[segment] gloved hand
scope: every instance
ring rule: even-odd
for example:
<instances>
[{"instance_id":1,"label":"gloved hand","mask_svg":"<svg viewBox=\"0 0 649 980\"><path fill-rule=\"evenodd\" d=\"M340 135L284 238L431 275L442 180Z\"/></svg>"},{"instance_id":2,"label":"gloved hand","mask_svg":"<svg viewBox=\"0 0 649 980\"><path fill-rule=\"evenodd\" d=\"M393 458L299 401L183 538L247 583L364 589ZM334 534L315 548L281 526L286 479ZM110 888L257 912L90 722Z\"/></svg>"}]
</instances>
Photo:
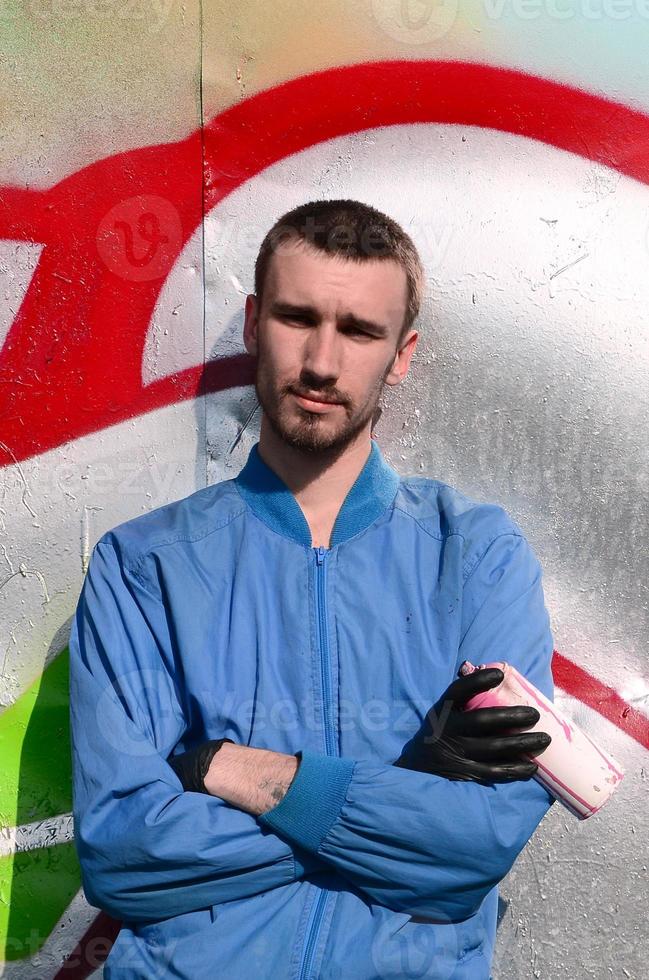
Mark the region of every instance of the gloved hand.
<instances>
[{"instance_id":1,"label":"gloved hand","mask_svg":"<svg viewBox=\"0 0 649 980\"><path fill-rule=\"evenodd\" d=\"M167 761L178 777L185 791L209 793L204 784L204 779L209 769L213 757L226 741L235 744L231 738L221 738L203 743L192 749L180 754L170 756Z\"/></svg>"},{"instance_id":2,"label":"gloved hand","mask_svg":"<svg viewBox=\"0 0 649 980\"><path fill-rule=\"evenodd\" d=\"M504 678L503 672L496 668L485 668L454 680L428 713L419 731L404 748L395 766L443 776L448 779L475 781L484 784L530 779L538 769L536 763L521 757L522 752L537 756L551 743L551 737L545 733L511 733L512 729L518 730L530 728L539 721L540 714L534 707L520 706L484 708L464 711L462 706L476 694L497 686Z\"/></svg>"}]
</instances>

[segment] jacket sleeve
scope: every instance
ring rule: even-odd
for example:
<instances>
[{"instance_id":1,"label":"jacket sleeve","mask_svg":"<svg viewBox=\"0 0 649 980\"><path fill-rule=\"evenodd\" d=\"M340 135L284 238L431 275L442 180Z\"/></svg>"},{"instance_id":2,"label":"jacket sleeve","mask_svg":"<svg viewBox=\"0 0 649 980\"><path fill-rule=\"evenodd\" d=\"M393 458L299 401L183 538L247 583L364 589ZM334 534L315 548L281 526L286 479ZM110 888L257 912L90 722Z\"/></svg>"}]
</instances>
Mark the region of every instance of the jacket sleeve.
<instances>
[{"instance_id":1,"label":"jacket sleeve","mask_svg":"<svg viewBox=\"0 0 649 980\"><path fill-rule=\"evenodd\" d=\"M208 794L183 792L180 781L166 760L187 728L177 693L163 604L147 582L127 566L108 535L95 547L73 622L70 641L70 707L73 773L73 808L76 846L87 900L120 920L148 922L259 893L296 880L322 863L260 826L253 817Z\"/></svg>"},{"instance_id":2,"label":"jacket sleeve","mask_svg":"<svg viewBox=\"0 0 649 980\"><path fill-rule=\"evenodd\" d=\"M460 921L475 913L490 890L504 877L552 803L552 797L535 779L485 786L376 763L303 751L296 777L280 803L257 818L287 840L326 860L373 900L389 909L446 921ZM551 659L553 643L542 591L540 566L523 536L508 532L497 537L467 575L463 597L463 617L456 669L466 659L478 664L506 659L552 699ZM432 704L442 691L431 697Z\"/></svg>"}]
</instances>

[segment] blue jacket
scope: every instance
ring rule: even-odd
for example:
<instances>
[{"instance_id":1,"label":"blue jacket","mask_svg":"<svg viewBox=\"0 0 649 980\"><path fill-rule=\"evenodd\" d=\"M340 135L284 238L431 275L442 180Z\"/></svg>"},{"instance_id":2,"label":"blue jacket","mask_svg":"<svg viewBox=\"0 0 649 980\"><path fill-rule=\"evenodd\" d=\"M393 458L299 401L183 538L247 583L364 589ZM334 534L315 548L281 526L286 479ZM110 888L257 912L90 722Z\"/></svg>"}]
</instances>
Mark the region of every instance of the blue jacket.
<instances>
[{"instance_id":1,"label":"blue jacket","mask_svg":"<svg viewBox=\"0 0 649 980\"><path fill-rule=\"evenodd\" d=\"M552 638L543 598L540 567L519 528L499 506L475 503L443 483L424 478L399 478L373 441L369 458L338 514L329 549L313 549L308 525L292 493L253 449L240 475L123 524L103 536L94 550L74 621L70 643L75 835L87 899L124 923L104 969L106 978L181 978L335 980L408 977L488 979L496 929L497 886L548 809L552 798L535 780L489 786L447 779L391 766L466 658L476 664L506 658L552 698ZM216 797L184 791L167 758L222 735L238 743L299 755L300 769L281 803L257 818Z\"/></svg>"}]
</instances>

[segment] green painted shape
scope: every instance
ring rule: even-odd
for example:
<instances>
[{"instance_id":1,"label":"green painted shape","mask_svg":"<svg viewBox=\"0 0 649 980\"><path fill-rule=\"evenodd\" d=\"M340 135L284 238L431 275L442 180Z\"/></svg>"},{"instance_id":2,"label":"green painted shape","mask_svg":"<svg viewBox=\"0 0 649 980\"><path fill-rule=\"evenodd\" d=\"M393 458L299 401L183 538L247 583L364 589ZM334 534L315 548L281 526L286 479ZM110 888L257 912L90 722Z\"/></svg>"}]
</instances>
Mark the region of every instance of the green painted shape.
<instances>
[{"instance_id":1,"label":"green painted shape","mask_svg":"<svg viewBox=\"0 0 649 980\"><path fill-rule=\"evenodd\" d=\"M0 757L2 761L2 771L0 777L0 826L13 826L69 812L72 808L72 786L69 717L69 652L66 647L46 668L41 675L16 702L0 713Z\"/></svg>"},{"instance_id":2,"label":"green painted shape","mask_svg":"<svg viewBox=\"0 0 649 980\"><path fill-rule=\"evenodd\" d=\"M34 956L41 948L81 886L81 874L73 841L51 847L19 852L9 857L0 858L0 958L6 961L14 961Z\"/></svg>"},{"instance_id":3,"label":"green painted shape","mask_svg":"<svg viewBox=\"0 0 649 980\"><path fill-rule=\"evenodd\" d=\"M2 763L0 778L0 825L12 827L68 813L72 810L72 784L69 718L69 653L66 648L45 669L42 674L15 702L0 714L0 756ZM41 947L81 886L81 874L74 841L21 852L0 859L0 956L8 961L33 956Z\"/></svg>"}]
</instances>

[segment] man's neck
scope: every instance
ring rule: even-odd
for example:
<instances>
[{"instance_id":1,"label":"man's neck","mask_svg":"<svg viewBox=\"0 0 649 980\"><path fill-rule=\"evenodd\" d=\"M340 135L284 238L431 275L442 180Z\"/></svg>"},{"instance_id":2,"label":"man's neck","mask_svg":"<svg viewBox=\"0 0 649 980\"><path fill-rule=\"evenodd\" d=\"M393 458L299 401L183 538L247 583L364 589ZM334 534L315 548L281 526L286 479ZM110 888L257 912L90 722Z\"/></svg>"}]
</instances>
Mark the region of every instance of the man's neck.
<instances>
[{"instance_id":1,"label":"man's neck","mask_svg":"<svg viewBox=\"0 0 649 980\"><path fill-rule=\"evenodd\" d=\"M285 443L269 426L263 415L258 449L260 457L280 478L293 493L306 519L312 534L312 543L314 547L322 545L328 548L332 529L339 511L347 495L367 461L371 450L370 425L338 455L302 453Z\"/></svg>"}]
</instances>

